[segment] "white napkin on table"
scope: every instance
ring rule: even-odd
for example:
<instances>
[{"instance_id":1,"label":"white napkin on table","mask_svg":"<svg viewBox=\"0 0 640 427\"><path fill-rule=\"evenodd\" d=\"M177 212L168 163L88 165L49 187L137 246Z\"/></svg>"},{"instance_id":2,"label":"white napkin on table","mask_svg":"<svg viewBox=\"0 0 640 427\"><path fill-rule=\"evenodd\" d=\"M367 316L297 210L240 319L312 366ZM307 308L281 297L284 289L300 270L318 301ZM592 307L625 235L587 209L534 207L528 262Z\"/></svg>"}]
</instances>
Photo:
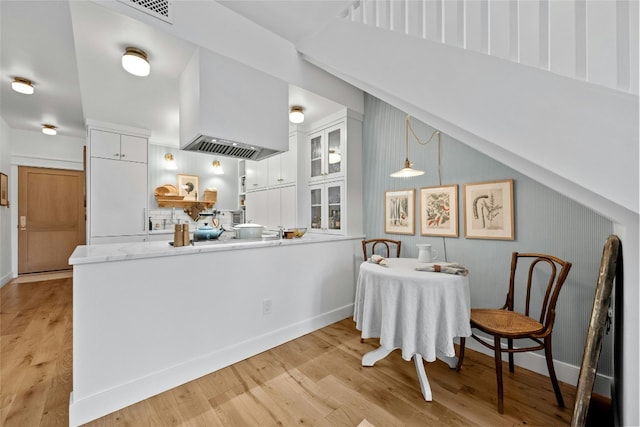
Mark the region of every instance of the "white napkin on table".
<instances>
[{"instance_id":1,"label":"white napkin on table","mask_svg":"<svg viewBox=\"0 0 640 427\"><path fill-rule=\"evenodd\" d=\"M380 255L374 254L374 256L373 254L369 260L369 262L370 262L386 267L388 267L388 263L386 259Z\"/></svg>"},{"instance_id":2,"label":"white napkin on table","mask_svg":"<svg viewBox=\"0 0 640 427\"><path fill-rule=\"evenodd\" d=\"M416 267L415 270L419 271L438 272L457 275L468 276L468 271L465 267L461 267L459 263L435 263L433 264L426 265L423 267Z\"/></svg>"}]
</instances>

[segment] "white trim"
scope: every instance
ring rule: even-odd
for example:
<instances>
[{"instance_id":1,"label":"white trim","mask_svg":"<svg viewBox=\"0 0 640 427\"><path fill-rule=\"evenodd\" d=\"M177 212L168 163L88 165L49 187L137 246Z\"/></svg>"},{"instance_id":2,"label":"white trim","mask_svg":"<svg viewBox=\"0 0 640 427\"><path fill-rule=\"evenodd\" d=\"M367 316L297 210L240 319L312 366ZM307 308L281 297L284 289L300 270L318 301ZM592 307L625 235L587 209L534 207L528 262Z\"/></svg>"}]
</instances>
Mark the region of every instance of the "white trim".
<instances>
[{"instance_id":1,"label":"white trim","mask_svg":"<svg viewBox=\"0 0 640 427\"><path fill-rule=\"evenodd\" d=\"M514 357L514 364L518 366L548 377L548 373L545 356L534 352L527 352L525 353L516 353ZM564 362L554 361L557 379L560 381L576 386L578 381L580 367L569 364ZM611 398L611 386L613 377L597 374L593 388L593 392L609 398ZM494 356L493 352L476 341L472 337L467 337L465 347L478 352L489 356L493 358ZM505 352L503 355L503 361L508 361L508 356Z\"/></svg>"},{"instance_id":2,"label":"white trim","mask_svg":"<svg viewBox=\"0 0 640 427\"><path fill-rule=\"evenodd\" d=\"M60 169L83 170L83 161L71 161L67 159L59 159L40 157L34 156L12 155L10 161L12 165L35 167L42 167Z\"/></svg>"},{"instance_id":3,"label":"white trim","mask_svg":"<svg viewBox=\"0 0 640 427\"><path fill-rule=\"evenodd\" d=\"M1 278L0 279L0 288L2 287L10 281L11 281L13 277L13 273L14 272L10 271Z\"/></svg>"}]
</instances>

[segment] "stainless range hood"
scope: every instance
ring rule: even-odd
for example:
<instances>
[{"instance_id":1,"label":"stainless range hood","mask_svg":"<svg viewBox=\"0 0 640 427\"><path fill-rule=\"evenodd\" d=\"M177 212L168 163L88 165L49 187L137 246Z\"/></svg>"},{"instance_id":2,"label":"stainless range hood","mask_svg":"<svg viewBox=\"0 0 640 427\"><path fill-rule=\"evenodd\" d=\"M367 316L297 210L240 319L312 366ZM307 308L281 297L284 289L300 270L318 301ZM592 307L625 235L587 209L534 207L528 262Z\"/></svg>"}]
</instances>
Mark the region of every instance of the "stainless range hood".
<instances>
[{"instance_id":1,"label":"stainless range hood","mask_svg":"<svg viewBox=\"0 0 640 427\"><path fill-rule=\"evenodd\" d=\"M180 149L242 159L260 160L288 150L288 84L267 74L205 49L200 48L195 53L180 77Z\"/></svg>"}]
</instances>

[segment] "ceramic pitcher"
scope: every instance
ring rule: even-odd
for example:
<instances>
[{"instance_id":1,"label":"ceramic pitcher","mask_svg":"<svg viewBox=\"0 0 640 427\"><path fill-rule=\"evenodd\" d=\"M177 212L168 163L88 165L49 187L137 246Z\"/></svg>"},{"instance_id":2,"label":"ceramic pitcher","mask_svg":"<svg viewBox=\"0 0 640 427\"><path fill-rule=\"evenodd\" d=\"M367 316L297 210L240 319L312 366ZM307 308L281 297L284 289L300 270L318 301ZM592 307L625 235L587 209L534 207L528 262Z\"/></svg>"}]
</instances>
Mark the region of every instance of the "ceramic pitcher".
<instances>
[{"instance_id":1,"label":"ceramic pitcher","mask_svg":"<svg viewBox=\"0 0 640 427\"><path fill-rule=\"evenodd\" d=\"M418 260L421 262L432 262L436 260L438 256L438 251L432 248L432 244L417 244L419 251Z\"/></svg>"}]
</instances>

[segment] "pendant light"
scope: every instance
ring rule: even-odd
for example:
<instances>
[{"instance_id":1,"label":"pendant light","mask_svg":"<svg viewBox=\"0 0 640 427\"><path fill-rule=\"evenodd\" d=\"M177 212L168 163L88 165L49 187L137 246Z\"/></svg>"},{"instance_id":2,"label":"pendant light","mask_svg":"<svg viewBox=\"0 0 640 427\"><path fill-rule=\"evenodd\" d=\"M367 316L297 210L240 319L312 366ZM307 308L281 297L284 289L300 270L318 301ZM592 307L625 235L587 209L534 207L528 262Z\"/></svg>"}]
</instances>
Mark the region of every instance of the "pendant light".
<instances>
[{"instance_id":1,"label":"pendant light","mask_svg":"<svg viewBox=\"0 0 640 427\"><path fill-rule=\"evenodd\" d=\"M408 114L405 121L405 142L406 156L404 164L404 168L390 174L391 177L398 178L408 178L423 175L424 171L413 168L411 163L408 158L408 135L410 130L416 140L419 144L424 145L428 144L432 140L435 135L437 135L439 144L440 144L440 131L436 130L434 131L426 142L421 142L417 136L410 123L410 117Z\"/></svg>"},{"instance_id":2,"label":"pendant light","mask_svg":"<svg viewBox=\"0 0 640 427\"><path fill-rule=\"evenodd\" d=\"M27 79L19 77L15 77L12 83L12 89L17 92L24 94L34 94L34 89L31 81Z\"/></svg>"},{"instance_id":3,"label":"pendant light","mask_svg":"<svg viewBox=\"0 0 640 427\"><path fill-rule=\"evenodd\" d=\"M127 47L122 57L122 67L128 72L134 75L143 77L149 75L150 71L150 65L148 61L147 54L142 50L137 48L131 47Z\"/></svg>"},{"instance_id":4,"label":"pendant light","mask_svg":"<svg viewBox=\"0 0 640 427\"><path fill-rule=\"evenodd\" d=\"M295 123L295 124L302 123L304 120L304 115L302 107L298 106L292 106L290 110L289 117L290 122Z\"/></svg>"}]
</instances>

